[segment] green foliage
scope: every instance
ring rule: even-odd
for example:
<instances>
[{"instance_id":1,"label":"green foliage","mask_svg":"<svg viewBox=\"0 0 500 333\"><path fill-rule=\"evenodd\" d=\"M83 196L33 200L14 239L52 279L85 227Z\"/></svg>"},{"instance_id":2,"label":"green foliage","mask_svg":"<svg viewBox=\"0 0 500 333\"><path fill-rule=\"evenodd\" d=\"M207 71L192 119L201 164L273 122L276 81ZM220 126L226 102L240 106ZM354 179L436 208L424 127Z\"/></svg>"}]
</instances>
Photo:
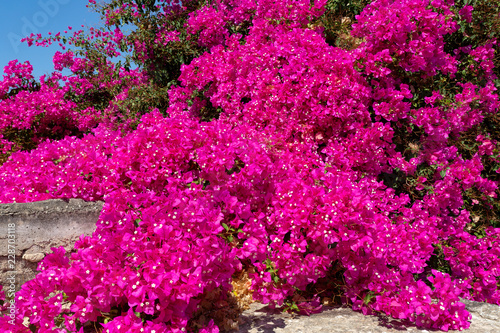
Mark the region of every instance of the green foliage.
<instances>
[{"instance_id":1,"label":"green foliage","mask_svg":"<svg viewBox=\"0 0 500 333\"><path fill-rule=\"evenodd\" d=\"M451 272L451 268L449 263L445 258L443 250L443 246L447 246L439 243L437 244L433 244L434 250L434 251L431 257L427 263L428 267L427 270L431 269L435 269L441 272L447 273L450 274Z\"/></svg>"},{"instance_id":2,"label":"green foliage","mask_svg":"<svg viewBox=\"0 0 500 333\"><path fill-rule=\"evenodd\" d=\"M438 72L434 77L425 77L419 72L408 72L397 65L397 59L387 66L402 84L408 84L414 97L404 100L411 103L411 108L415 110L426 106L425 97L430 97L435 90L445 97L434 105L452 111L457 105L454 96L463 90L457 83L471 82L480 88L486 86L484 71L474 58L466 53L460 52L456 55L458 62L458 71L454 76ZM487 0L457 0L453 11L459 19L459 30L451 34L445 35L445 52L455 56L455 50L461 47L471 46L474 48L485 45L493 39L500 37L500 6L495 2ZM396 169L391 173L383 173L377 178L387 186L395 189L397 194L408 194L412 203L422 199L424 195L433 193L433 183L444 178L447 174L448 167L440 170L439 166L422 163L414 175L408 175ZM484 234L484 229L489 226L500 227L500 191L496 190L497 198L491 198L473 188L461 191L464 202L463 208L471 212L472 222L466 227L467 231L479 237ZM476 139L479 134L493 141L500 142L500 114L487 114L481 124L466 132L449 138L449 146L458 147L458 155L465 159L471 159L479 150L480 144ZM393 141L397 151L401 153L407 161L419 155L421 141L426 135L423 128L413 125L406 119L402 119L390 126L395 130ZM498 143L492 156L482 156L482 162L485 167L481 176L490 180L500 181L500 174L496 172L500 167L499 156L500 145ZM324 26L335 27L334 32L339 36L342 29L337 16L325 17L328 21ZM344 1L331 1L327 6L332 13L339 8L350 8L352 14L355 10L355 6L346 6ZM472 18L470 23L458 14L461 8L468 5L473 5ZM495 67L493 73L500 78L500 57L497 46L493 62ZM446 265L436 257L432 261L438 270L446 272ZM417 191L418 177L425 177L428 181ZM481 108L480 103L471 103L472 108ZM500 90L500 81L497 77L495 84ZM325 35L329 33L326 28ZM333 44L338 46L338 41Z\"/></svg>"},{"instance_id":3,"label":"green foliage","mask_svg":"<svg viewBox=\"0 0 500 333\"><path fill-rule=\"evenodd\" d=\"M289 301L285 302L282 308L282 312L299 312L299 308L296 302L294 301Z\"/></svg>"},{"instance_id":4,"label":"green foliage","mask_svg":"<svg viewBox=\"0 0 500 333\"><path fill-rule=\"evenodd\" d=\"M226 232L223 232L221 236L227 241L230 243L231 243L237 238L237 234L243 232L243 231L241 228L237 229L227 225L226 223L222 222L221 224L223 227L225 231Z\"/></svg>"},{"instance_id":5,"label":"green foliage","mask_svg":"<svg viewBox=\"0 0 500 333\"><path fill-rule=\"evenodd\" d=\"M474 48L478 46L483 45L490 40L494 38L500 38L500 7L497 1L487 0L455 0L455 8L459 9L465 6L470 5L474 7L472 14L472 21L469 23L464 20L459 20L460 29L445 39L446 45L446 51L450 52L456 48L470 45ZM495 68L494 73L500 78L500 55L497 50L494 60ZM497 87L499 86L497 82Z\"/></svg>"},{"instance_id":6,"label":"green foliage","mask_svg":"<svg viewBox=\"0 0 500 333\"><path fill-rule=\"evenodd\" d=\"M318 26L324 27L324 34L326 42L330 45L340 47L346 49L353 49L360 43L360 39L353 38L350 34L351 27L355 20L355 16L361 13L364 7L370 3L370 0L329 0L326 5L326 9L324 15L314 24Z\"/></svg>"}]
</instances>

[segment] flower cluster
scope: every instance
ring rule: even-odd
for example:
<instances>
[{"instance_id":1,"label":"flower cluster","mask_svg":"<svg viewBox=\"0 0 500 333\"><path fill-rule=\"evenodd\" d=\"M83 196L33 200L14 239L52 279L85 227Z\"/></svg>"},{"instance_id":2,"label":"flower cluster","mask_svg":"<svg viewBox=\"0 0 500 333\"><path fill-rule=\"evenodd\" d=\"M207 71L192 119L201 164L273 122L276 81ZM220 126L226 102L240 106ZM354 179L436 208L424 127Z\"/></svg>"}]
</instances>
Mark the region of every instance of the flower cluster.
<instances>
[{"instance_id":1,"label":"flower cluster","mask_svg":"<svg viewBox=\"0 0 500 333\"><path fill-rule=\"evenodd\" d=\"M492 60L495 41L476 48L446 49L445 37L458 29L456 13L468 19L472 8L456 8L446 1L403 0L374 0L358 17L352 34L364 41L350 52L327 44L321 28L314 25L325 10L326 1L292 0L220 1L188 13L186 32L208 51L182 67L178 85L169 88L169 108L143 114L136 129L129 123L119 124L118 107L129 98L134 85L146 85L146 75L139 71L119 70L118 78L112 75L113 64L75 57L71 51L54 56L56 69L70 68L76 76L65 79L65 87L42 80L40 91L19 93L1 101L8 107L21 103L25 95L64 91L83 98L100 89L115 92L102 117L87 127L91 133L40 143L35 150L15 152L0 168L0 202L27 202L55 198L77 198L106 201L93 236L81 238L75 245L77 251L68 258L61 247L45 258L38 267L40 273L16 294L17 328L8 327L8 317L0 318L0 325L16 332L30 332L22 324L25 317L38 332L83 332L83 323L100 323L105 332L219 332L217 325L208 315L203 322L192 322L205 299L214 291L230 292L232 274L246 268L250 273L253 299L276 306L290 304L339 271L342 276L343 301L366 314L380 312L415 323L419 327L447 330L468 328L470 316L460 298L500 304L500 229L493 225L471 232L472 216L466 205L465 192L478 191L477 204L488 205L497 198L498 182L485 172L485 158L498 161L499 143L481 127L484 119L498 112L499 103ZM163 48L179 44L185 33L166 25L151 36ZM22 78L31 80L29 67L12 64L19 73L5 78L1 87L23 86ZM116 22L128 10L138 19L145 9L131 3L109 11L108 22ZM473 154L462 153L461 135L476 131L477 146ZM95 106L60 94L58 101L72 103L92 114ZM306 312L318 310L316 294L311 301L295 305ZM102 36L113 45L124 38L118 29L112 35ZM79 124L82 113L70 115L68 109L64 115ZM141 57L149 58L148 44L141 44ZM36 114L36 106L24 105L23 112ZM406 186L392 186L395 181L404 176ZM204 122L208 109L215 119ZM446 82L448 86L431 85L433 81Z\"/></svg>"},{"instance_id":2,"label":"flower cluster","mask_svg":"<svg viewBox=\"0 0 500 333\"><path fill-rule=\"evenodd\" d=\"M2 118L0 125L0 147L3 153L13 149L17 143L15 138L24 132L28 132L33 143L37 144L48 138L57 139L70 135L75 135L87 132L99 123L108 123L111 127L117 121L127 117L126 113L118 112L118 106L121 100L125 99L129 90L133 87L139 87L146 84L146 76L138 71L115 67L113 63L95 64L87 59L74 57L73 52L69 51L64 53L58 52L54 55L54 66L57 71L53 73L48 77L42 76L37 83L32 74L33 67L27 62L21 64L16 61L12 61L4 69L4 77L0 84L0 114ZM91 98L100 91L107 90L112 94L108 105L102 105L100 110L89 104L85 99ZM63 76L61 70L68 68L76 76Z\"/></svg>"}]
</instances>

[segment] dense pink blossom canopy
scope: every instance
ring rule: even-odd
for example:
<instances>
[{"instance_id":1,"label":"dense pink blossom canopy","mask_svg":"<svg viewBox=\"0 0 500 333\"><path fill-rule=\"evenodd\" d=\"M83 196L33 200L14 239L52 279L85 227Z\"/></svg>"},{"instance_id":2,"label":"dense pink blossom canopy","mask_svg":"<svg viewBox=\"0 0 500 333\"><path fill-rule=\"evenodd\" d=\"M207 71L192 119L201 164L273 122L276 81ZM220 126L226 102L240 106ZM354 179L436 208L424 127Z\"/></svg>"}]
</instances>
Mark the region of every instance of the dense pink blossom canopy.
<instances>
[{"instance_id":1,"label":"dense pink blossom canopy","mask_svg":"<svg viewBox=\"0 0 500 333\"><path fill-rule=\"evenodd\" d=\"M0 83L0 129L33 127L36 133L52 130L69 131L62 140L40 142L36 150L15 152L0 168L0 203L39 201L54 198L79 198L89 201L106 201L94 234L76 242L77 252L68 260L62 247L46 257L38 267L41 272L16 294L16 327L9 325L10 316L0 318L0 327L16 332L30 332L22 324L24 316L41 332L68 332L53 320L58 317L69 331L77 332L77 323L93 321L116 306L126 305L129 309L103 325L105 332L185 332L205 295L217 289L231 291L231 276L245 265L255 268L251 276L254 299L278 307L290 301L296 293L328 276L333 265L342 267L345 281L343 301L366 314L379 312L410 321L421 327L444 330L468 328L470 316L459 297L500 304L500 229L489 227L481 239L465 230L472 217L464 207L462 192L474 187L487 198L496 198L497 183L483 176L482 156L492 155L497 143L482 135L477 138L480 149L470 158L461 155L449 139L477 127L486 116L498 112L499 102L492 62L495 41L483 46L446 52L444 36L459 30L458 17L470 20L473 7L455 8L451 1L375 0L359 15L351 33L362 41L356 49L346 50L326 44L322 28L309 24L324 13L326 0L312 2L304 0L219 0L188 15L187 29L209 51L181 67L180 84L169 89L168 117L157 110L143 115L136 130L128 123L117 123L117 105L128 98L129 87L149 84L147 75L139 70L118 69L118 77L99 81L86 74L96 71L107 78L113 63L95 69L93 63L68 51L54 55L56 74L40 80L40 88L6 95L33 79L31 65L10 62ZM451 101L442 91L433 91L422 98L423 107L411 106L415 87L402 80L397 71L414 74L424 79L442 75L457 82ZM422 164L435 167L432 186L426 177L418 177L422 197L415 199L386 186L379 176L398 170L412 176ZM99 86L120 91L101 114L91 107L79 112L66 93L80 95ZM409 160L397 149L394 137L403 123L422 132L417 153ZM461 79L458 70L467 60L484 76L480 84ZM450 267L446 273L428 266L438 245ZM156 35L155 42L166 47L179 39L179 32L166 29ZM218 119L201 123L199 114L209 105L222 111ZM118 28L108 35L110 53L124 36ZM227 24L249 24L248 35L230 32ZM297 304L302 311L315 309L317 300ZM199 332L219 332L219 328L211 320ZM79 137L70 135L70 129L89 132ZM62 77L64 67L79 75ZM235 231L230 240L220 235ZM0 136L6 150L12 145ZM62 307L63 301L72 303L70 309Z\"/></svg>"}]
</instances>

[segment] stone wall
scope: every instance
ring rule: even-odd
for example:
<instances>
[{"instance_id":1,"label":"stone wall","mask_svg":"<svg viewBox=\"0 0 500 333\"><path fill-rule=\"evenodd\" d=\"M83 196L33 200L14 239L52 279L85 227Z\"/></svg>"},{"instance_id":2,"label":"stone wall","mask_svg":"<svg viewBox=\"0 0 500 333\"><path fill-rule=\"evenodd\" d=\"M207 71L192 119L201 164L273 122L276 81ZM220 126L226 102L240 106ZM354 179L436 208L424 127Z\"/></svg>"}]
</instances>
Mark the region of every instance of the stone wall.
<instances>
[{"instance_id":1,"label":"stone wall","mask_svg":"<svg viewBox=\"0 0 500 333\"><path fill-rule=\"evenodd\" d=\"M35 277L38 263L48 254L52 252L51 247L64 247L68 253L72 251L74 243L82 234L91 235L96 228L96 224L104 203L100 202L88 202L78 199L61 200L57 199L28 203L0 204L0 284L4 285L4 290L9 290L8 286L15 280L16 291L27 281ZM15 253L15 270L11 256L14 251ZM15 279L11 278L15 275Z\"/></svg>"},{"instance_id":2,"label":"stone wall","mask_svg":"<svg viewBox=\"0 0 500 333\"><path fill-rule=\"evenodd\" d=\"M268 306L256 303L250 305L250 309L245 311L240 317L240 323L238 333L353 333L418 333L443 332L438 330L430 330L420 329L406 321L392 318L382 314L365 316L360 312L356 312L348 307L324 307L322 312L306 316L299 316L283 313L277 309L273 310ZM447 333L500 333L500 309L498 305L489 304L465 300L461 300L472 316L470 328L464 331L451 330Z\"/></svg>"}]
</instances>

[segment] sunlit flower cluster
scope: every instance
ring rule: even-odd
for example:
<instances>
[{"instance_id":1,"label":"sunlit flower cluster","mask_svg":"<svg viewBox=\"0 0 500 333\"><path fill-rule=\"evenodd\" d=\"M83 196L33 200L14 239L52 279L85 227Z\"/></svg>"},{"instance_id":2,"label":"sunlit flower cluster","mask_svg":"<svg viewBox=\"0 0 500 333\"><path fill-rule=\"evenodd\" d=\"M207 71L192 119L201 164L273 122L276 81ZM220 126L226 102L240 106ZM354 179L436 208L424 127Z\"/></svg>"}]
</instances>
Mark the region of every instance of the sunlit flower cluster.
<instances>
[{"instance_id":1,"label":"sunlit flower cluster","mask_svg":"<svg viewBox=\"0 0 500 333\"><path fill-rule=\"evenodd\" d=\"M403 0L374 0L358 17L352 34L364 41L352 52L328 45L320 29L308 25L324 13L326 1L293 0L221 1L190 14L187 28L210 51L183 66L178 85L169 90L170 103L165 117L158 109L143 115L136 130L113 127L112 102L106 115L88 120L96 111L76 112L63 94L69 91L82 95L97 85L82 74L94 70L93 64L68 52L54 55L56 70L67 68L78 75L65 79L64 88L44 80L40 89L0 99L0 112L13 115L11 127L31 127L36 116L44 112L46 121L67 117L78 129L91 131L81 136L43 142L33 152L17 151L0 168L0 203L28 202L54 198L79 198L89 201L106 201L93 235L78 240L70 261L59 247L39 264L40 273L16 294L17 328L8 327L9 317L0 318L0 327L17 332L30 332L22 324L24 317L41 332L83 332L82 323L94 322L118 308L123 311L102 325L105 332L184 332L191 329L190 322L205 295L218 288L230 292L232 274L250 266L254 300L281 307L297 293L327 277L333 266L342 268L344 301L366 314L381 312L428 329L468 329L470 317L459 297L500 304L500 229L489 227L481 238L466 232L471 215L464 207L463 192L474 187L486 198L496 198L497 183L483 176L482 156L498 153L498 143L485 136L478 136L479 152L471 157L461 156L451 139L478 126L486 115L497 113L499 105L492 60L495 42L473 49L461 49L452 54L445 51L444 36L458 30L454 5L447 1ZM416 87L401 79L400 71L423 80L445 75L458 86L451 99L434 90L423 97L424 107L411 106ZM380 176L398 170L410 176L425 164L435 168L435 174L417 179L421 197L415 199L386 185ZM105 86L122 90L114 96L117 102L128 99L128 88L147 82L141 71L121 71L120 79L103 81ZM403 125L423 133L411 159L406 158L396 147L396 132ZM11 63L0 86L0 97L32 76L29 65ZM446 273L429 266L438 248L450 267ZM464 66L484 79L479 83L460 80L456 71ZM153 38L166 47L180 35L168 29ZM218 119L201 123L200 115L206 107L221 110ZM232 33L225 23L248 25L248 34ZM198 332L219 332L213 320ZM464 19L470 19L472 8L468 6L459 10ZM98 69L107 77L111 64ZM121 40L120 31L115 31L111 40Z\"/></svg>"}]
</instances>

